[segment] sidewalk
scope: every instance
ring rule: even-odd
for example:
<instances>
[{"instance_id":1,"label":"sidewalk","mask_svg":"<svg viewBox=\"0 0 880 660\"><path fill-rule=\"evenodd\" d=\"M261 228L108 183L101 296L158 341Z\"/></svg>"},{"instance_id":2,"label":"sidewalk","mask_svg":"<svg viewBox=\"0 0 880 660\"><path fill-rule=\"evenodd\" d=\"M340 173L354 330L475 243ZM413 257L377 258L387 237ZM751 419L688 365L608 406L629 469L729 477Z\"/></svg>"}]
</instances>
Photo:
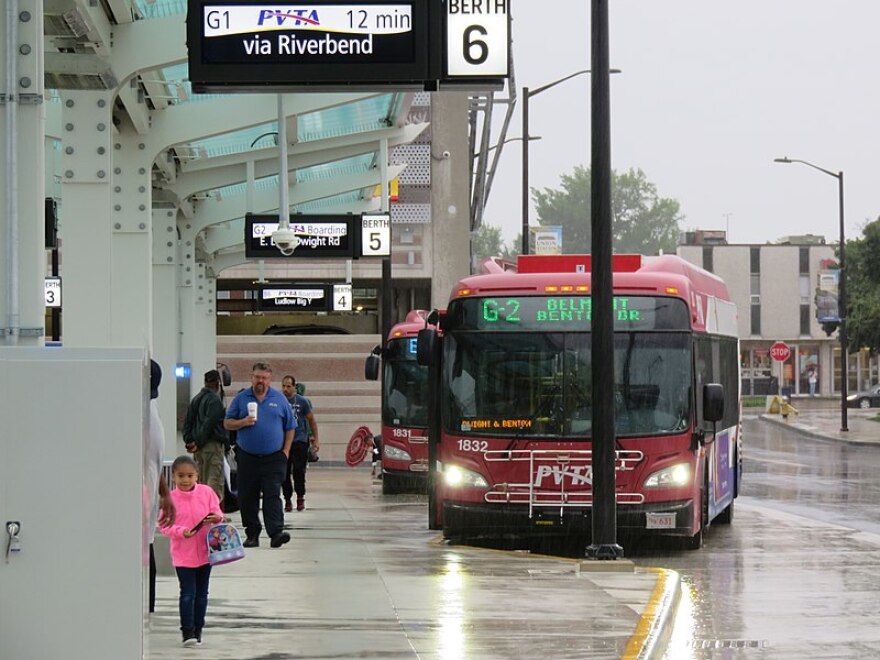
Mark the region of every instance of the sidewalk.
<instances>
[{"instance_id":1,"label":"sidewalk","mask_svg":"<svg viewBox=\"0 0 880 660\"><path fill-rule=\"evenodd\" d=\"M673 570L636 568L630 561L590 562L446 545L438 533L426 529L426 501L416 496L384 497L365 471L342 468L310 469L306 512L285 515L293 541L279 549L270 549L267 537L241 561L213 569L204 645L191 649L181 648L177 604L177 578L160 575L157 584L157 604L146 635L147 658L273 659L292 658L418 658L422 659L499 658L660 658L669 634L679 594L678 576Z\"/></svg>"},{"instance_id":2,"label":"sidewalk","mask_svg":"<svg viewBox=\"0 0 880 660\"><path fill-rule=\"evenodd\" d=\"M799 410L799 414L789 414L787 421L778 414L763 413L758 416L763 421L787 428L793 431L812 438L839 441L855 444L880 445L880 422L871 419L880 416L880 409L847 409L847 432L841 431L841 411L839 403L834 407L809 408L796 399L792 403Z\"/></svg>"}]
</instances>

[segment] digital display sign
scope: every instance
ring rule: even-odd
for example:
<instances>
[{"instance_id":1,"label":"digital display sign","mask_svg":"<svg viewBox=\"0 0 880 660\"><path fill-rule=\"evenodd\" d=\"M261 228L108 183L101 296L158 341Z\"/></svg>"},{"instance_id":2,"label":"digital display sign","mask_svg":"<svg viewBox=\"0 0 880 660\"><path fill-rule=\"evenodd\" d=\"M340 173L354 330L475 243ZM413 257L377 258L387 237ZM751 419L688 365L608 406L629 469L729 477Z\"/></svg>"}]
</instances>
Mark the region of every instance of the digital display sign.
<instances>
[{"instance_id":1,"label":"digital display sign","mask_svg":"<svg viewBox=\"0 0 880 660\"><path fill-rule=\"evenodd\" d=\"M188 74L194 93L242 91L285 92L304 89L394 91L411 88L433 91L444 89L502 90L508 71L510 40L509 0L312 0L303 4L267 3L262 0L188 0L187 28Z\"/></svg>"},{"instance_id":2,"label":"digital display sign","mask_svg":"<svg viewBox=\"0 0 880 660\"><path fill-rule=\"evenodd\" d=\"M304 311L314 312L319 311L330 311L328 285L319 284L315 285L304 284L300 285L291 284L289 285L265 285L260 287L259 294L259 308L263 311L283 311L287 312Z\"/></svg>"},{"instance_id":3,"label":"digital display sign","mask_svg":"<svg viewBox=\"0 0 880 660\"><path fill-rule=\"evenodd\" d=\"M290 255L282 255L272 240L272 234L279 226L277 215L260 215L248 214L245 219L245 256L251 258L302 258L333 257L353 258L357 255L354 227L354 215L294 215L290 217L289 225L299 240Z\"/></svg>"},{"instance_id":4,"label":"digital display sign","mask_svg":"<svg viewBox=\"0 0 880 660\"><path fill-rule=\"evenodd\" d=\"M464 298L453 301L449 306L449 329L466 330L529 331L589 331L592 314L592 298L585 296L510 296L501 295L487 298ZM688 308L684 301L676 298L652 296L614 296L613 301L614 330L621 331L690 330Z\"/></svg>"},{"instance_id":5,"label":"digital display sign","mask_svg":"<svg viewBox=\"0 0 880 660\"><path fill-rule=\"evenodd\" d=\"M415 360L417 348L417 337L403 337L389 340L386 352L386 358L390 359L407 360Z\"/></svg>"},{"instance_id":6,"label":"digital display sign","mask_svg":"<svg viewBox=\"0 0 880 660\"><path fill-rule=\"evenodd\" d=\"M288 88L298 85L361 86L368 82L393 82L421 87L428 70L428 6L424 1L402 0L387 2L314 0L302 4L253 2L212 2L208 0L189 0L188 45L190 52L189 77L196 92L230 87L245 90Z\"/></svg>"}]
</instances>

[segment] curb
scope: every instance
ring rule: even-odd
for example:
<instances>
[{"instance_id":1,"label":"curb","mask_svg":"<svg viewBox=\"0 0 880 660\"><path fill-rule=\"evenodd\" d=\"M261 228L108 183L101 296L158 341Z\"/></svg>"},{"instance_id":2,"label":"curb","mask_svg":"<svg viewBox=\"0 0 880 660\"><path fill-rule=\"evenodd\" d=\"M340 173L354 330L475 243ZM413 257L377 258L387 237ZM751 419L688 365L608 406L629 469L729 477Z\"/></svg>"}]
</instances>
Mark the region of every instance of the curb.
<instances>
[{"instance_id":1,"label":"curb","mask_svg":"<svg viewBox=\"0 0 880 660\"><path fill-rule=\"evenodd\" d=\"M878 444L877 442L868 440L840 435L828 435L802 426L798 423L793 424L770 416L766 414L761 414L757 418L763 422L785 429L792 433L823 441L834 442L842 442L847 444L865 446Z\"/></svg>"},{"instance_id":2,"label":"curb","mask_svg":"<svg viewBox=\"0 0 880 660\"><path fill-rule=\"evenodd\" d=\"M625 660L660 660L664 657L672 634L681 593L681 583L679 574L675 570L658 568L646 568L638 570L656 572L658 580L655 589L621 658Z\"/></svg>"}]
</instances>

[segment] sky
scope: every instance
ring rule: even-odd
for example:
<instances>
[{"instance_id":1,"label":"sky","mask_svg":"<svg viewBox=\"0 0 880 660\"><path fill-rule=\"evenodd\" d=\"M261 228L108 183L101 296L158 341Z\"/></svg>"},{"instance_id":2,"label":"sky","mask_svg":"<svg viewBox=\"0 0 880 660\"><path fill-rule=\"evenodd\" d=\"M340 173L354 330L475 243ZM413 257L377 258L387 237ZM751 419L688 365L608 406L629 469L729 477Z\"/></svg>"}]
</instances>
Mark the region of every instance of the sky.
<instances>
[{"instance_id":1,"label":"sky","mask_svg":"<svg viewBox=\"0 0 880 660\"><path fill-rule=\"evenodd\" d=\"M730 243L766 243L788 235L816 234L836 243L839 235L838 179L801 164L777 164L774 157L801 159L833 172L844 171L845 229L847 239L858 238L865 223L880 217L880 0L610 0L610 65L623 71L611 76L611 158L614 171L641 168L660 196L678 200L683 216L682 229L727 229ZM533 89L590 66L590 0L511 0L515 81L518 96L525 85ZM581 75L530 98L530 135L542 137L530 145L530 187L558 188L561 175L590 162L590 76ZM505 144L483 221L502 228L503 239L509 243L521 232L521 141ZM520 101L506 137L521 137ZM505 108L497 106L493 128L497 136Z\"/></svg>"}]
</instances>

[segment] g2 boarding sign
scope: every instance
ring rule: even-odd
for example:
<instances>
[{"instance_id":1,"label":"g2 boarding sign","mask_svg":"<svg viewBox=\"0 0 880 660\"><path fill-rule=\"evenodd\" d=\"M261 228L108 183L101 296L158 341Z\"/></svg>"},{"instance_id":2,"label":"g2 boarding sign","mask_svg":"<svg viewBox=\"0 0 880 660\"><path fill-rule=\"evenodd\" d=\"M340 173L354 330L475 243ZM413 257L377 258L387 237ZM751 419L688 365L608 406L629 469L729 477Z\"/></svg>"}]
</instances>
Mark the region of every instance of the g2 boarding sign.
<instances>
[{"instance_id":1,"label":"g2 boarding sign","mask_svg":"<svg viewBox=\"0 0 880 660\"><path fill-rule=\"evenodd\" d=\"M450 78L463 77L480 77L487 78L508 76L509 44L508 0L447 0L446 59L447 73Z\"/></svg>"}]
</instances>

